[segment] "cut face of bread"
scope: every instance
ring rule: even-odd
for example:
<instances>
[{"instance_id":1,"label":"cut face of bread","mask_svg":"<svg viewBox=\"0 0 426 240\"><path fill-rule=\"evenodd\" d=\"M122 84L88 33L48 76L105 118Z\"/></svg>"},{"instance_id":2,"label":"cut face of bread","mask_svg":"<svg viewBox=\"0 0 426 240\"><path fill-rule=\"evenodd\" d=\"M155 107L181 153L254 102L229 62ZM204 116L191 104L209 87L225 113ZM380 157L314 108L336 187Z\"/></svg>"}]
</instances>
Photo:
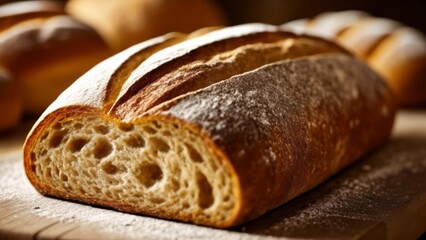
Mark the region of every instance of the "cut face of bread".
<instances>
[{"instance_id":1,"label":"cut face of bread","mask_svg":"<svg viewBox=\"0 0 426 240\"><path fill-rule=\"evenodd\" d=\"M27 177L39 192L46 195L100 205L126 211L216 227L231 227L249 221L312 188L380 143L389 134L394 115L394 106L387 87L377 75L338 46L324 40L282 32L271 26L251 25L223 29L167 47L174 42L180 42L180 37L160 38L118 55L100 64L78 80L53 103L37 122L28 136L24 148L24 160Z\"/></svg>"},{"instance_id":2,"label":"cut face of bread","mask_svg":"<svg viewBox=\"0 0 426 240\"><path fill-rule=\"evenodd\" d=\"M190 218L195 215L197 223L228 222L235 210L237 192L232 179L232 169L226 166L204 140L195 132L181 124L166 121L152 120L136 124L128 124L101 118L97 116L79 116L58 120L44 132L32 153L35 160L32 167L40 185L46 185L45 194L60 194L72 199L87 200L94 203L113 202L118 209L136 209L136 212L153 214L170 218Z\"/></svg>"}]
</instances>

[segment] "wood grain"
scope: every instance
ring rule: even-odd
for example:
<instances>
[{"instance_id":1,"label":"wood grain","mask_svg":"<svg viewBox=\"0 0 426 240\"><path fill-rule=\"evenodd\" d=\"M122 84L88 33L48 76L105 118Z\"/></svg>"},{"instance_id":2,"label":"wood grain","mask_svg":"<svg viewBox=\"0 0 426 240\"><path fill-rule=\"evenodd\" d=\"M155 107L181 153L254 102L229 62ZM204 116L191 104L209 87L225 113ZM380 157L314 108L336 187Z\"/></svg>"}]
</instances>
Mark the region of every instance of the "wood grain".
<instances>
[{"instance_id":1,"label":"wood grain","mask_svg":"<svg viewBox=\"0 0 426 240\"><path fill-rule=\"evenodd\" d=\"M227 230L221 230L123 213L111 210L44 197L37 193L29 183L23 172L20 146L22 145L25 128L0 138L0 239L221 239L292 239L299 238L322 239L326 238L345 239L417 239L426 229L426 110L406 110L399 113L391 139L384 145L361 160L333 177L323 184L286 204L243 226Z\"/></svg>"}]
</instances>

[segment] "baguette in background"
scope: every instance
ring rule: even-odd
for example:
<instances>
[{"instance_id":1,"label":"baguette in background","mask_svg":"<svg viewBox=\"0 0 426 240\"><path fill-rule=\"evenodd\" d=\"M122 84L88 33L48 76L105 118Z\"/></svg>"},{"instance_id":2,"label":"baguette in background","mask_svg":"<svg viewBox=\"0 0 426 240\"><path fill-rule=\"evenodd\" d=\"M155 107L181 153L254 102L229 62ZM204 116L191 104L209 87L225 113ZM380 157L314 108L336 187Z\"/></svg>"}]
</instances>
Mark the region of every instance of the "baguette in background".
<instances>
[{"instance_id":1,"label":"baguette in background","mask_svg":"<svg viewBox=\"0 0 426 240\"><path fill-rule=\"evenodd\" d=\"M329 12L321 14L311 19L301 19L281 25L283 29L320 36L328 39L335 40L351 51L360 58L364 60L386 80L396 95L401 106L417 106L426 104L426 36L422 33L415 29L405 26L398 22L389 19L373 17L364 12L358 11L343 11L341 12Z\"/></svg>"},{"instance_id":2,"label":"baguette in background","mask_svg":"<svg viewBox=\"0 0 426 240\"><path fill-rule=\"evenodd\" d=\"M26 1L7 4L0 6L0 66L6 70L9 81L0 84L1 100L5 104L0 104L0 111L4 116L0 123L0 131L11 129L19 123L23 114L37 116L41 114L58 95L80 76L100 61L110 56L111 52L105 42L96 31L71 17L64 14L64 5L56 1Z\"/></svg>"},{"instance_id":3,"label":"baguette in background","mask_svg":"<svg viewBox=\"0 0 426 240\"><path fill-rule=\"evenodd\" d=\"M214 0L127 0L123 1L111 0L68 0L66 7L67 13L97 30L115 52L121 51L133 45L148 39L165 34L169 32L181 32L188 33L204 27L217 26L225 25L225 16Z\"/></svg>"}]
</instances>

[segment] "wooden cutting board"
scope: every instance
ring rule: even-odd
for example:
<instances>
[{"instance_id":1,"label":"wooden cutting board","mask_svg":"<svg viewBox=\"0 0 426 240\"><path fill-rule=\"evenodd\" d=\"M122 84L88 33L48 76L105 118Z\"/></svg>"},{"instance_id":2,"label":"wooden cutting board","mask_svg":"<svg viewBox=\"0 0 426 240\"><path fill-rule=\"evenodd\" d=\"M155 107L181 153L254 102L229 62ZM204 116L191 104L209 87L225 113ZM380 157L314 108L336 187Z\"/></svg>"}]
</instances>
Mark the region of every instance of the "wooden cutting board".
<instances>
[{"instance_id":1,"label":"wooden cutting board","mask_svg":"<svg viewBox=\"0 0 426 240\"><path fill-rule=\"evenodd\" d=\"M426 110L407 110L399 113L392 137L387 143L357 163L349 167L318 187L284 205L241 227L225 230L215 229L148 217L122 213L116 211L44 197L37 193L29 183L24 174L22 165L21 148L24 137L31 124L27 124L17 131L0 138L0 239L279 239L307 238L312 239L416 239L426 231Z\"/></svg>"}]
</instances>

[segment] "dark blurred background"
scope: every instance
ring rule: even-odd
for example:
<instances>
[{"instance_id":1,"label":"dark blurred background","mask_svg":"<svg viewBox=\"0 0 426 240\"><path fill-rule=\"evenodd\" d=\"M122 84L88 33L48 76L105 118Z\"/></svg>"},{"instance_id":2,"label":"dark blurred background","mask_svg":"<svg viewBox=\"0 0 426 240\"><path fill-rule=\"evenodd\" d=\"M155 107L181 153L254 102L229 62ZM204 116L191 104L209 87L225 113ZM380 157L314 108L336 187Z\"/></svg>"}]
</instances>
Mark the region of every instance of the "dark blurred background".
<instances>
[{"instance_id":1,"label":"dark blurred background","mask_svg":"<svg viewBox=\"0 0 426 240\"><path fill-rule=\"evenodd\" d=\"M361 10L366 11L375 16L393 19L426 32L426 8L424 7L425 1L419 0L334 0L239 0L217 0L223 8L226 13L229 24L235 24L247 22L262 22L274 24L280 24L289 21L301 18L312 17L320 13L327 11L356 10Z\"/></svg>"},{"instance_id":2,"label":"dark blurred background","mask_svg":"<svg viewBox=\"0 0 426 240\"><path fill-rule=\"evenodd\" d=\"M424 0L338 0L245 0L214 0L221 6L225 13L229 24L232 25L249 22L261 22L273 24L281 24L292 20L301 18L312 17L320 13L327 11L356 10L361 10L366 11L373 15L380 17L384 17L396 20L413 27L417 28L426 33L426 10L423 6L425 2ZM0 3L12 2L14 0L0 0ZM116 0L119 1L126 1L124 0Z\"/></svg>"}]
</instances>

